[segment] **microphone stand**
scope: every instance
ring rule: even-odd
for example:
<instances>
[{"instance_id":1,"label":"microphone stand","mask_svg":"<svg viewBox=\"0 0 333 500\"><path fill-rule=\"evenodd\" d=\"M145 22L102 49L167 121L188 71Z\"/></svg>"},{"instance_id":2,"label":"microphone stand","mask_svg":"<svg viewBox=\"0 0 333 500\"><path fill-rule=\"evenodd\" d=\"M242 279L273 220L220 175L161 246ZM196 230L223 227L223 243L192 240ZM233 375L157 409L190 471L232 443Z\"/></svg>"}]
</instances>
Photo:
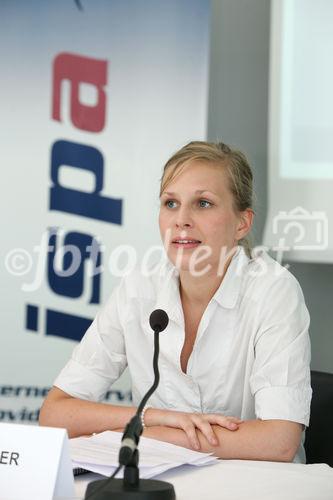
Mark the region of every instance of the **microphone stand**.
<instances>
[{"instance_id":1,"label":"microphone stand","mask_svg":"<svg viewBox=\"0 0 333 500\"><path fill-rule=\"evenodd\" d=\"M141 420L141 413L149 398L158 386L160 377L158 367L159 345L159 333L166 328L168 321L166 313L158 309L152 313L150 320L155 312L163 312L166 317L166 321L165 326L157 325L152 325L152 320L150 323L154 331L154 355L153 359L154 379L154 383L143 398L137 409L137 412L127 424L123 435L122 442L126 446L122 446L119 453L119 461L120 465L112 476L107 479L94 481L88 484L84 500L176 500L173 484L163 481L148 479L140 479L138 466L139 460L139 452L137 448L138 443L143 430ZM123 480L113 478L119 471L122 465L125 466Z\"/></svg>"}]
</instances>

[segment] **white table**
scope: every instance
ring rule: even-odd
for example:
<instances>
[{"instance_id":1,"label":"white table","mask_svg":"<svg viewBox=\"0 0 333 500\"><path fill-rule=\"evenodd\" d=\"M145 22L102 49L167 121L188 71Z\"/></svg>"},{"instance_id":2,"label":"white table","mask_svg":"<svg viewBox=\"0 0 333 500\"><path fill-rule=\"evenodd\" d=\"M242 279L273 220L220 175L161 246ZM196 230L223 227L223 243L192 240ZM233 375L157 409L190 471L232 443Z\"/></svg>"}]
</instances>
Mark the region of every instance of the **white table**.
<instances>
[{"instance_id":1,"label":"white table","mask_svg":"<svg viewBox=\"0 0 333 500\"><path fill-rule=\"evenodd\" d=\"M177 500L325 500L333 500L333 469L325 464L305 465L301 464L255 461L233 460L221 460L216 464L204 467L184 466L168 471L156 477L156 479L166 480L174 485ZM101 477L94 474L86 474L76 478L75 484L76 494L76 499L83 499L88 482Z\"/></svg>"}]
</instances>

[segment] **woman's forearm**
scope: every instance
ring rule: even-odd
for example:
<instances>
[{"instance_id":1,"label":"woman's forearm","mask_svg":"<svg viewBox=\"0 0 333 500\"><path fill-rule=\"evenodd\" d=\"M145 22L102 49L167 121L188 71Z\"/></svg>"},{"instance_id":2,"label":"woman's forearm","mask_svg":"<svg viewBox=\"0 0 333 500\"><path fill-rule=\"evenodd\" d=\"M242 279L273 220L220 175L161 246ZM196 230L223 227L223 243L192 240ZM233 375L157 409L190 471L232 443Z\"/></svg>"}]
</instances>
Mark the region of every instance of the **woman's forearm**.
<instances>
[{"instance_id":1,"label":"woman's forearm","mask_svg":"<svg viewBox=\"0 0 333 500\"><path fill-rule=\"evenodd\" d=\"M259 460L291 462L298 444L293 444L289 442L284 431L284 421L277 421L248 420L240 424L238 429L233 431L214 425L213 427L219 442L217 446L211 445L202 433L198 430L197 432L200 443L200 451L214 454L217 458L230 459ZM156 426L149 427L144 430L143 436L167 442L188 448L191 448L188 438L183 430L166 427ZM290 441L295 441L292 435ZM288 424L294 424L291 422L285 422ZM300 424L294 423L295 427Z\"/></svg>"},{"instance_id":2,"label":"woman's forearm","mask_svg":"<svg viewBox=\"0 0 333 500\"><path fill-rule=\"evenodd\" d=\"M82 400L70 396L57 388L52 388L43 405L40 412L39 422L41 426L60 427L66 428L70 438L85 435L102 432L106 430L114 430L118 428L124 428L136 411L136 407L119 406Z\"/></svg>"}]
</instances>

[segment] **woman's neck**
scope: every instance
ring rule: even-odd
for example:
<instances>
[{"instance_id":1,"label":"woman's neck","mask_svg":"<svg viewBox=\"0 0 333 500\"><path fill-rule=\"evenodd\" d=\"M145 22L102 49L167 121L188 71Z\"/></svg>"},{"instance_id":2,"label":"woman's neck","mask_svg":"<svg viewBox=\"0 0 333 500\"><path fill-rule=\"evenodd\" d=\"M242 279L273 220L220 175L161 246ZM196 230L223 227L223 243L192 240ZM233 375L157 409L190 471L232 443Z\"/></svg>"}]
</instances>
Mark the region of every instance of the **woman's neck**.
<instances>
[{"instance_id":1,"label":"woman's neck","mask_svg":"<svg viewBox=\"0 0 333 500\"><path fill-rule=\"evenodd\" d=\"M182 302L196 306L205 308L212 298L221 284L232 259L232 255L227 261L224 267L222 275L214 271L209 273L206 273L201 276L194 276L190 271L180 271L180 285L179 289Z\"/></svg>"}]
</instances>

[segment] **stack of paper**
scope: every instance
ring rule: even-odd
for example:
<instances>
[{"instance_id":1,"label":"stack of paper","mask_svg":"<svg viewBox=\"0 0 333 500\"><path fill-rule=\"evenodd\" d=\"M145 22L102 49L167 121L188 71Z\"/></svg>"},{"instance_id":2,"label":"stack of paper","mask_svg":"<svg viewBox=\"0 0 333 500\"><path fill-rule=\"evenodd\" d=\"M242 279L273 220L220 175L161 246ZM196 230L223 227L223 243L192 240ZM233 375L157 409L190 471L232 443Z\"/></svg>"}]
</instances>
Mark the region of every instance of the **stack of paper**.
<instances>
[{"instance_id":1,"label":"stack of paper","mask_svg":"<svg viewBox=\"0 0 333 500\"><path fill-rule=\"evenodd\" d=\"M184 464L188 464L200 466L216 463L218 459L210 454L193 451L182 447L144 437L141 437L139 444L139 466L141 478L150 478L167 470ZM70 446L73 468L81 468L107 476L111 475L118 465L118 457L122 435L118 432L107 431L102 433L88 437L74 438L70 440ZM117 477L122 477L124 471L122 470Z\"/></svg>"}]
</instances>

